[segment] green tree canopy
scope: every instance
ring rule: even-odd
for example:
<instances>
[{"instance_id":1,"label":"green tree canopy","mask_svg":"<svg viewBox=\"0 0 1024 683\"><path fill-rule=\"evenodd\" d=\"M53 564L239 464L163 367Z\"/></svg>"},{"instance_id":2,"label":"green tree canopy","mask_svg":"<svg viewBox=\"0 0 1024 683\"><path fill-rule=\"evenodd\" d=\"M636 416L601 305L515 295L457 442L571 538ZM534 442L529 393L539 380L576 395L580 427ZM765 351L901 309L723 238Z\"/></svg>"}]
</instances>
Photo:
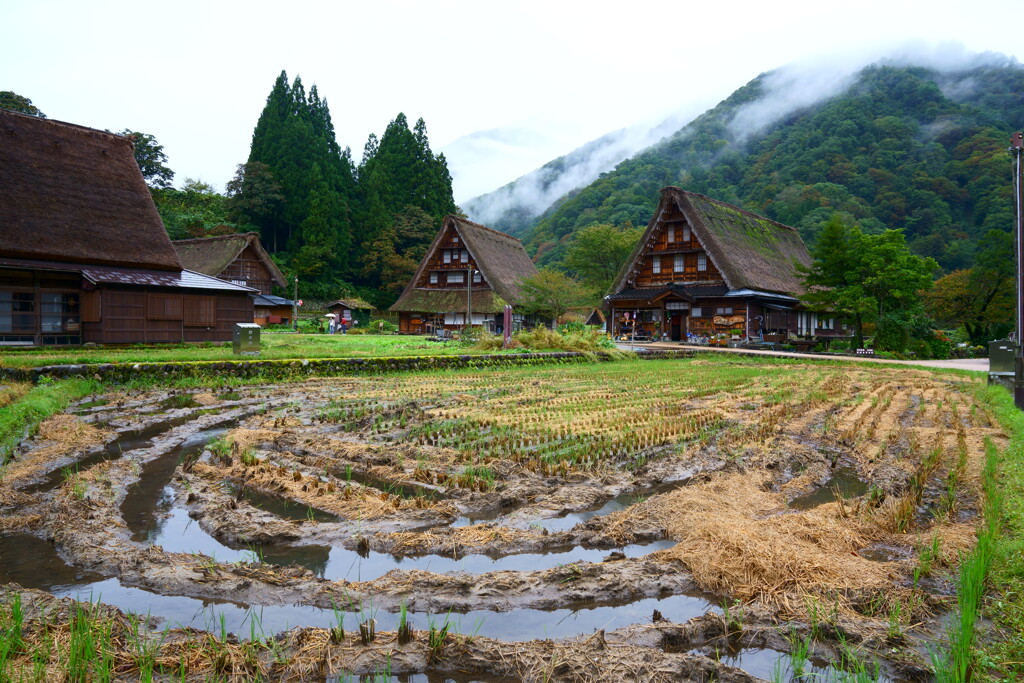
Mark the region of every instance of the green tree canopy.
<instances>
[{"instance_id":1,"label":"green tree canopy","mask_svg":"<svg viewBox=\"0 0 1024 683\"><path fill-rule=\"evenodd\" d=\"M131 138L134 145L134 155L138 166L147 184L152 188L170 188L174 173L166 164L168 160L163 147L159 144L154 136L150 134L124 129L117 134Z\"/></svg>"},{"instance_id":2,"label":"green tree canopy","mask_svg":"<svg viewBox=\"0 0 1024 683\"><path fill-rule=\"evenodd\" d=\"M802 269L806 293L802 299L815 310L837 314L854 320L857 345L863 345L863 322L878 321L884 317L921 309L921 292L931 289L933 275L938 267L935 260L911 254L901 230L887 230L877 235L864 234L859 227L844 223L839 216L835 216L823 226L817 243L811 253L813 259L810 266Z\"/></svg>"},{"instance_id":3,"label":"green tree canopy","mask_svg":"<svg viewBox=\"0 0 1024 683\"><path fill-rule=\"evenodd\" d=\"M572 309L594 306L598 298L595 293L576 280L561 272L544 267L534 275L523 280L520 286L523 298L520 306L525 312L551 319L553 328L557 323L557 319Z\"/></svg>"},{"instance_id":4,"label":"green tree canopy","mask_svg":"<svg viewBox=\"0 0 1024 683\"><path fill-rule=\"evenodd\" d=\"M30 99L17 94L11 91L0 91L0 108L34 116L46 119L46 115L35 106Z\"/></svg>"},{"instance_id":5,"label":"green tree canopy","mask_svg":"<svg viewBox=\"0 0 1024 683\"><path fill-rule=\"evenodd\" d=\"M980 345L1006 334L1012 327L1014 319L1015 287L1013 236L1009 232L994 230L988 233L978 254L977 264L974 268L955 271L939 279L929 293L926 301L928 313L943 323L963 326L972 344Z\"/></svg>"},{"instance_id":6,"label":"green tree canopy","mask_svg":"<svg viewBox=\"0 0 1024 683\"><path fill-rule=\"evenodd\" d=\"M584 228L576 233L567 250L564 262L566 268L580 278L585 285L602 294L609 290L616 276L643 233L644 229L628 227L621 229L609 224L596 224Z\"/></svg>"},{"instance_id":7,"label":"green tree canopy","mask_svg":"<svg viewBox=\"0 0 1024 683\"><path fill-rule=\"evenodd\" d=\"M165 227L171 239L195 238L236 232L236 228L228 218L227 198L217 192L210 184L198 179L186 178L180 190L172 188L157 188L152 190L154 201Z\"/></svg>"}]
</instances>

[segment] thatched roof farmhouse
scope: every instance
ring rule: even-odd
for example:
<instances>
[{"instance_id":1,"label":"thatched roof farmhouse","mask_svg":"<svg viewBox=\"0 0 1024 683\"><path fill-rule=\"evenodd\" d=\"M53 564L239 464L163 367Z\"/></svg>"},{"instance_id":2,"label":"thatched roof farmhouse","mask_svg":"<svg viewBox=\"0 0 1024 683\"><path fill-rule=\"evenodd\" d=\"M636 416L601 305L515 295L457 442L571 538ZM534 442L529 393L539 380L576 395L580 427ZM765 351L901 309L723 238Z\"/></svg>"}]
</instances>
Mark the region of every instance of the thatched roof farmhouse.
<instances>
[{"instance_id":1,"label":"thatched roof farmhouse","mask_svg":"<svg viewBox=\"0 0 1024 683\"><path fill-rule=\"evenodd\" d=\"M252 321L251 289L184 269L170 241L134 158L132 142L127 138L82 126L0 110L0 277L0 344L72 344L88 342L117 343L230 339L232 323Z\"/></svg>"},{"instance_id":2,"label":"thatched roof farmhouse","mask_svg":"<svg viewBox=\"0 0 1024 683\"><path fill-rule=\"evenodd\" d=\"M618 335L626 334L660 339L685 340L688 334L708 335L727 332L743 338L768 334L827 335L837 330L835 321L801 310L799 298L803 291L797 267L809 265L811 259L796 229L709 197L667 186L646 230L617 277L606 302L613 331Z\"/></svg>"},{"instance_id":3,"label":"thatched roof farmhouse","mask_svg":"<svg viewBox=\"0 0 1024 683\"><path fill-rule=\"evenodd\" d=\"M469 324L495 329L501 324L501 316L507 303L514 307L521 301L520 282L538 271L519 240L509 235L453 215L444 217L441 229L430 246L417 271L391 310L399 313L399 330L404 333L422 333L446 328L453 329ZM472 306L472 319L466 320L467 306ZM516 319L521 322L525 317L516 312Z\"/></svg>"}]
</instances>

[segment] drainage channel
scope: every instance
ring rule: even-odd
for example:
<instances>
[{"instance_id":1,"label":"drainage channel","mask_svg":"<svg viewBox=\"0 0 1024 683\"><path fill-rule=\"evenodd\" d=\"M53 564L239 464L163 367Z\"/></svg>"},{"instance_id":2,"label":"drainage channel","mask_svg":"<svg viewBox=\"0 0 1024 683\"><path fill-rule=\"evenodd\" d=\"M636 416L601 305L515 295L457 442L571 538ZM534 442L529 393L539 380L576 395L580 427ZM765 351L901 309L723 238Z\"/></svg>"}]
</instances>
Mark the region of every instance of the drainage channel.
<instances>
[{"instance_id":1,"label":"drainage channel","mask_svg":"<svg viewBox=\"0 0 1024 683\"><path fill-rule=\"evenodd\" d=\"M120 433L116 439L97 451L64 467L49 472L42 481L24 489L26 493L33 494L47 492L57 487L65 480L67 470L84 471L103 462L116 459L128 451L151 447L153 438L194 419L198 416L190 414L155 423L144 428Z\"/></svg>"},{"instance_id":2,"label":"drainage channel","mask_svg":"<svg viewBox=\"0 0 1024 683\"><path fill-rule=\"evenodd\" d=\"M145 465L137 482L131 486L121 506L121 512L134 541L161 546L165 552L204 554L221 562L260 561L284 566L296 564L327 580L372 581L393 570L425 570L438 573L455 572L483 573L504 570L526 571L547 569L576 562L600 562L613 550L619 550L629 559L673 546L673 541L632 544L616 549L596 549L580 547L554 549L549 552L493 556L478 554L456 558L439 555L401 556L374 551L364 552L326 545L256 544L242 548L224 544L202 529L181 503L171 480L181 460L202 450L207 443L225 431L227 427L221 426L197 432L176 447ZM304 506L246 489L243 494L253 505L288 519L305 519L309 511Z\"/></svg>"},{"instance_id":3,"label":"drainage channel","mask_svg":"<svg viewBox=\"0 0 1024 683\"><path fill-rule=\"evenodd\" d=\"M164 618L166 626L220 630L222 623L227 630L242 636L252 634L273 634L298 626L334 627L343 619L345 628L356 630L359 621L376 618L378 630L397 630L399 614L376 609L371 603L352 606L345 612L293 605L251 606L232 602L163 595L122 584L118 578L104 578L93 572L79 570L63 560L50 544L26 533L0 537L0 582L16 582L23 587L48 591L58 596L113 605L122 610ZM531 640L538 637L557 638L589 634L598 629L612 630L629 624L648 621L656 609L668 619L680 623L709 611L719 611L711 602L701 597L680 595L661 598L646 598L629 604L590 606L556 610L518 609L507 612L476 610L461 614L410 612L415 629L427 629L431 623L441 625L448 619L454 631L508 640Z\"/></svg>"},{"instance_id":4,"label":"drainage channel","mask_svg":"<svg viewBox=\"0 0 1024 683\"><path fill-rule=\"evenodd\" d=\"M863 677L837 667L818 657L795 657L790 653L767 648L736 648L728 647L724 650L705 647L689 650L689 654L702 654L722 663L745 671L753 676L778 683L799 683L807 681L818 681L822 683L868 680L877 683L909 683L904 679L888 677L880 668L876 673L874 667L869 668Z\"/></svg>"}]
</instances>

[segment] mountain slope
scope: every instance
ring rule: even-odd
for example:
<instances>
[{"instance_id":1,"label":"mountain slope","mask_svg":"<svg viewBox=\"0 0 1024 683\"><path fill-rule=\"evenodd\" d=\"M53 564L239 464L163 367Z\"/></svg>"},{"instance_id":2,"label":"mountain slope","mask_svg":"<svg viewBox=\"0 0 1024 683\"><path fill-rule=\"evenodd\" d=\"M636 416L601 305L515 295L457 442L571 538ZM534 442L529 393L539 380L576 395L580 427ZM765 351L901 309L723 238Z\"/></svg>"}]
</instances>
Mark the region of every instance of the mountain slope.
<instances>
[{"instance_id":1,"label":"mountain slope","mask_svg":"<svg viewBox=\"0 0 1024 683\"><path fill-rule=\"evenodd\" d=\"M838 85L838 94L799 109L779 107L788 95L769 74L762 75L666 139L623 162L588 185L561 198L521 234L540 264L559 264L567 242L579 228L596 223L644 225L650 218L661 187L672 184L730 202L799 228L806 241L813 242L821 223L837 211L869 230L902 227L916 252L935 257L946 270L971 265L977 243L989 229L1007 230L1013 226L1009 158L1005 151L1010 133L1024 124L1024 68L1013 60L986 56L986 65L941 71L924 67L870 66Z\"/></svg>"},{"instance_id":2,"label":"mountain slope","mask_svg":"<svg viewBox=\"0 0 1024 683\"><path fill-rule=\"evenodd\" d=\"M603 172L613 169L617 163L677 130L682 123L679 117L671 117L654 127L640 125L611 132L545 164L539 168L494 191L463 202L462 207L471 219L517 236L534 223L544 210L568 193L592 182Z\"/></svg>"}]
</instances>

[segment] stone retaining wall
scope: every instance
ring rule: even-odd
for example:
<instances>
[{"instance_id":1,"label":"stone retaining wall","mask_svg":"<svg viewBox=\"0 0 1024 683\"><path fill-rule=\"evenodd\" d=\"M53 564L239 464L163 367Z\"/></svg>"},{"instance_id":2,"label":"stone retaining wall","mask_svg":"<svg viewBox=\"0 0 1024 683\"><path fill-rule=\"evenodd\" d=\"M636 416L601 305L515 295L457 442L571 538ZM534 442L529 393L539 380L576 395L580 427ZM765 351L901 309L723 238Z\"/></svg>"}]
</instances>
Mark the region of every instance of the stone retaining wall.
<instances>
[{"instance_id":1,"label":"stone retaining wall","mask_svg":"<svg viewBox=\"0 0 1024 683\"><path fill-rule=\"evenodd\" d=\"M146 377L172 378L222 376L253 378L270 381L303 376L323 376L377 374L406 371L538 365L557 363L601 362L616 359L612 354L601 352L592 353L572 352L547 352L541 353L354 358L284 360L205 361L164 363L139 363L55 365L32 368L0 368L0 379L37 382L44 377L59 379L74 377L84 377L115 383ZM689 350L656 351L644 350L635 352L640 359L667 359L690 358L695 354Z\"/></svg>"}]
</instances>

